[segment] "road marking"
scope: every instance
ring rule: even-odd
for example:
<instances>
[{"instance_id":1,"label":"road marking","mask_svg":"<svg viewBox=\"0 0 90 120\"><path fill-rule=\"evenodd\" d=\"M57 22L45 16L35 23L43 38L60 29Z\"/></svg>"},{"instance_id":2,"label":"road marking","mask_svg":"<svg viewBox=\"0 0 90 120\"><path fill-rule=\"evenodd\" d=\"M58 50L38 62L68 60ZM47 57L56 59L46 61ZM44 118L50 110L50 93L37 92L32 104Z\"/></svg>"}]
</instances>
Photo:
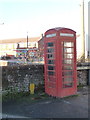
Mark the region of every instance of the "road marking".
<instances>
[{"instance_id":1,"label":"road marking","mask_svg":"<svg viewBox=\"0 0 90 120\"><path fill-rule=\"evenodd\" d=\"M27 118L29 117L15 115L5 114L1 114L0 112L0 118Z\"/></svg>"},{"instance_id":2,"label":"road marking","mask_svg":"<svg viewBox=\"0 0 90 120\"><path fill-rule=\"evenodd\" d=\"M48 104L52 102L50 101L47 101L43 103Z\"/></svg>"},{"instance_id":3,"label":"road marking","mask_svg":"<svg viewBox=\"0 0 90 120\"><path fill-rule=\"evenodd\" d=\"M68 104L72 104L71 103L65 100L63 102Z\"/></svg>"}]
</instances>

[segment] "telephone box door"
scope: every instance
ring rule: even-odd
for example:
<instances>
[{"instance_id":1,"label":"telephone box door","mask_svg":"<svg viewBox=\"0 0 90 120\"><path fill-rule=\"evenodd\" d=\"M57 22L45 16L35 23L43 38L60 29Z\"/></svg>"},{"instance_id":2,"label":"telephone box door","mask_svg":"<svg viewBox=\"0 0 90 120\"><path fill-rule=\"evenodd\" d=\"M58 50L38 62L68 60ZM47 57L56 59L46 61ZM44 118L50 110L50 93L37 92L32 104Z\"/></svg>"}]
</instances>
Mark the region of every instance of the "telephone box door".
<instances>
[{"instance_id":1,"label":"telephone box door","mask_svg":"<svg viewBox=\"0 0 90 120\"><path fill-rule=\"evenodd\" d=\"M62 40L60 43L61 48L59 53L61 54L62 68L61 83L59 84L63 84L60 86L62 86L61 88L58 86L61 90L58 90L58 96L61 96L62 97L71 95L76 94L76 85L77 87L76 82L76 45L74 40L68 41ZM58 81L60 80L59 78Z\"/></svg>"}]
</instances>

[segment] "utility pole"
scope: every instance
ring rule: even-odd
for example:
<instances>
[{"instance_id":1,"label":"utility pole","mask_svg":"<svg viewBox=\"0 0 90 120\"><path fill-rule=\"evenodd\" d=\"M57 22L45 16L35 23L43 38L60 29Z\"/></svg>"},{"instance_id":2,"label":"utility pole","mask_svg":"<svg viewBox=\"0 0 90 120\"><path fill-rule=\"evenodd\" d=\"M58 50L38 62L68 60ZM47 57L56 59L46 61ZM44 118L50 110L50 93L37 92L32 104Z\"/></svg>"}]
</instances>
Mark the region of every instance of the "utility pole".
<instances>
[{"instance_id":1,"label":"utility pole","mask_svg":"<svg viewBox=\"0 0 90 120\"><path fill-rule=\"evenodd\" d=\"M84 19L84 0L82 0L81 9L81 46L82 44L81 49L82 49L81 58L82 62L85 62L85 32Z\"/></svg>"},{"instance_id":2,"label":"utility pole","mask_svg":"<svg viewBox=\"0 0 90 120\"><path fill-rule=\"evenodd\" d=\"M27 48L26 57L26 61L28 61L28 31L27 33Z\"/></svg>"},{"instance_id":3,"label":"utility pole","mask_svg":"<svg viewBox=\"0 0 90 120\"><path fill-rule=\"evenodd\" d=\"M28 31L27 33L27 50L28 48Z\"/></svg>"},{"instance_id":4,"label":"utility pole","mask_svg":"<svg viewBox=\"0 0 90 120\"><path fill-rule=\"evenodd\" d=\"M88 3L88 59L90 63L90 0Z\"/></svg>"},{"instance_id":5,"label":"utility pole","mask_svg":"<svg viewBox=\"0 0 90 120\"><path fill-rule=\"evenodd\" d=\"M2 92L2 67L0 67L0 92ZM4 23L0 23L0 25L4 25ZM2 55L1 52L0 54ZM1 108L0 110L1 112Z\"/></svg>"}]
</instances>

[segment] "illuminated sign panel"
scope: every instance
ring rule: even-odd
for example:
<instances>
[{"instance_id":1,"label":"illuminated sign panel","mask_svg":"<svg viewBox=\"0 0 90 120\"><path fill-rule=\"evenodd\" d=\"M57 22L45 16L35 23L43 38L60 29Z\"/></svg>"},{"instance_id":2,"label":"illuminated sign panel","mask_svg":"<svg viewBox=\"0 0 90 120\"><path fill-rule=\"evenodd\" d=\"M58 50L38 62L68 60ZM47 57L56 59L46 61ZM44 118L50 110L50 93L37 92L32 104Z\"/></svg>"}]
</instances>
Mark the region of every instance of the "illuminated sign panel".
<instances>
[{"instance_id":1,"label":"illuminated sign panel","mask_svg":"<svg viewBox=\"0 0 90 120\"><path fill-rule=\"evenodd\" d=\"M60 33L60 36L63 36L74 37L74 34L66 33Z\"/></svg>"},{"instance_id":2,"label":"illuminated sign panel","mask_svg":"<svg viewBox=\"0 0 90 120\"><path fill-rule=\"evenodd\" d=\"M49 34L45 36L48 38L57 36L56 35L56 33L52 33L54 34Z\"/></svg>"}]
</instances>

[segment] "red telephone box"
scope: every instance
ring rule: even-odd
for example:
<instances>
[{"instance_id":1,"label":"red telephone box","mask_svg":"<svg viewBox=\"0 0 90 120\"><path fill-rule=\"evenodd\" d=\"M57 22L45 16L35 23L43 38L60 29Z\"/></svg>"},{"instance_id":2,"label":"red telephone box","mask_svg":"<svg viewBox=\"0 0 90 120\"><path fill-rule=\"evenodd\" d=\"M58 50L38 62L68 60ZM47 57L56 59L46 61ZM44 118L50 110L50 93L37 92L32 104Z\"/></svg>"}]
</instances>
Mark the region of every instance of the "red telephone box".
<instances>
[{"instance_id":1,"label":"red telephone box","mask_svg":"<svg viewBox=\"0 0 90 120\"><path fill-rule=\"evenodd\" d=\"M59 27L60 28L56 28L50 29L45 32L44 45L44 50L45 66L44 64L45 72L45 92L50 95L58 97L63 97L73 95L77 93L77 85L76 62L76 32L72 30L67 28L63 28Z\"/></svg>"}]
</instances>

